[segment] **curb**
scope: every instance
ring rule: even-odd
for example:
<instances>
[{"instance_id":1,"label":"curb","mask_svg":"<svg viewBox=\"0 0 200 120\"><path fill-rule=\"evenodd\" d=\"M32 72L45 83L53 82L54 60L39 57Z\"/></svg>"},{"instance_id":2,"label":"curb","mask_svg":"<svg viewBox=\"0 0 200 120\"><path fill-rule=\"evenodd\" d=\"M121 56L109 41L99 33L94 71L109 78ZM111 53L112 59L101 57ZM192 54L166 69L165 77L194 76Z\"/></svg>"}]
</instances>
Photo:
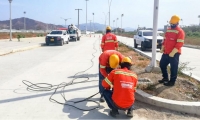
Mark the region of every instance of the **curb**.
<instances>
[{"instance_id":1,"label":"curb","mask_svg":"<svg viewBox=\"0 0 200 120\"><path fill-rule=\"evenodd\" d=\"M160 107L166 108L174 111L182 112L191 114L200 115L200 102L188 102L180 101L170 100L154 96L144 92L142 90L138 89L136 91L135 98L139 101L149 104L154 105Z\"/></svg>"},{"instance_id":2,"label":"curb","mask_svg":"<svg viewBox=\"0 0 200 120\"><path fill-rule=\"evenodd\" d=\"M43 46L46 44L42 43L41 44L29 46L28 47L24 47L16 49L14 49L0 53L0 57L1 56L7 55L12 53L19 52L32 49Z\"/></svg>"},{"instance_id":3,"label":"curb","mask_svg":"<svg viewBox=\"0 0 200 120\"><path fill-rule=\"evenodd\" d=\"M183 45L183 47L193 48L196 49L200 49L200 46L188 45Z\"/></svg>"},{"instance_id":4,"label":"curb","mask_svg":"<svg viewBox=\"0 0 200 120\"><path fill-rule=\"evenodd\" d=\"M139 101L156 106L166 108L170 110L181 112L187 113L191 114L200 115L200 102L192 102L178 101L166 99L154 96L142 91L143 90L137 89L135 94L135 98ZM124 43L120 41L119 42L121 43L127 46L127 47L132 49L141 55L150 59L151 59L151 57L147 55L143 52L136 49L131 46ZM200 81L200 79L196 79L197 78L199 77L197 77L191 76L191 77L199 81ZM183 72L183 74L188 76L189 75ZM156 61L158 61L157 59Z\"/></svg>"}]
</instances>

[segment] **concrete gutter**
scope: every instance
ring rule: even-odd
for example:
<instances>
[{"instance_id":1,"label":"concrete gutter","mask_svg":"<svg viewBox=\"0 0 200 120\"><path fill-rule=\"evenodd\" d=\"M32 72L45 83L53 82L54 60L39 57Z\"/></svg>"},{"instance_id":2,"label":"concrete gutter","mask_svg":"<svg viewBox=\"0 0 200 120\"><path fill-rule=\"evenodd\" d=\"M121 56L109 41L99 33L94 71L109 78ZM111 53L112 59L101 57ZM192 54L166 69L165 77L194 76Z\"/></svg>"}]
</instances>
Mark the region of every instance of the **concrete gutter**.
<instances>
[{"instance_id":1,"label":"concrete gutter","mask_svg":"<svg viewBox=\"0 0 200 120\"><path fill-rule=\"evenodd\" d=\"M154 96L144 92L142 90L138 89L137 90L135 96L135 98L139 101L149 104L154 105L160 107L166 108L174 111L182 112L191 114L200 115L200 102L192 102L178 101L166 99Z\"/></svg>"},{"instance_id":2,"label":"concrete gutter","mask_svg":"<svg viewBox=\"0 0 200 120\"><path fill-rule=\"evenodd\" d=\"M13 49L5 51L1 51L0 53L0 57L1 56L7 55L12 53L19 52L32 49L46 45L43 43L35 45L25 47L17 48L18 49Z\"/></svg>"},{"instance_id":3,"label":"concrete gutter","mask_svg":"<svg viewBox=\"0 0 200 120\"><path fill-rule=\"evenodd\" d=\"M143 90L137 89L135 96L135 98L139 101L149 104L154 105L156 106L165 108L176 111L181 112L192 114L200 115L200 102L193 102L179 101L171 100L158 97L154 96L142 91ZM151 59L151 56L146 55L145 53L139 50L134 48L134 47L127 45L119 41L121 43L132 49L141 55L148 58L149 59ZM193 78L199 81L200 81L200 78L194 76L190 76ZM182 73L186 75L189 76L189 73L184 72ZM158 62L160 61L158 60L157 60Z\"/></svg>"}]
</instances>

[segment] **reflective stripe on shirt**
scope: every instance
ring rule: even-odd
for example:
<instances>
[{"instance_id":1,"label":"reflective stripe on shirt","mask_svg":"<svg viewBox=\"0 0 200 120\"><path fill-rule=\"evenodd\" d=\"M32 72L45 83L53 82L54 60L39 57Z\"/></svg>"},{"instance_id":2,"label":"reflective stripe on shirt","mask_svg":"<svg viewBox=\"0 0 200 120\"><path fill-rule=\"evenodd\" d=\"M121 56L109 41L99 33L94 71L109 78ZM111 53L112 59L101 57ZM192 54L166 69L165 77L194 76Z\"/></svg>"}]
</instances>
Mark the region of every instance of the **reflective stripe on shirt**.
<instances>
[{"instance_id":1,"label":"reflective stripe on shirt","mask_svg":"<svg viewBox=\"0 0 200 120\"><path fill-rule=\"evenodd\" d=\"M182 39L177 39L177 42L183 42L184 44L184 40Z\"/></svg>"},{"instance_id":2,"label":"reflective stripe on shirt","mask_svg":"<svg viewBox=\"0 0 200 120\"><path fill-rule=\"evenodd\" d=\"M100 68L106 68L106 66L100 65Z\"/></svg>"},{"instance_id":3,"label":"reflective stripe on shirt","mask_svg":"<svg viewBox=\"0 0 200 120\"><path fill-rule=\"evenodd\" d=\"M114 42L114 40L106 40L105 43L110 42Z\"/></svg>"},{"instance_id":4,"label":"reflective stripe on shirt","mask_svg":"<svg viewBox=\"0 0 200 120\"><path fill-rule=\"evenodd\" d=\"M136 78L137 80L137 75L132 73L125 72L121 71L116 71L115 74L122 74L128 76L132 76Z\"/></svg>"},{"instance_id":5,"label":"reflective stripe on shirt","mask_svg":"<svg viewBox=\"0 0 200 120\"><path fill-rule=\"evenodd\" d=\"M178 34L179 31L175 30L168 30L165 32L172 32Z\"/></svg>"},{"instance_id":6,"label":"reflective stripe on shirt","mask_svg":"<svg viewBox=\"0 0 200 120\"><path fill-rule=\"evenodd\" d=\"M110 85L111 87L112 84L108 78L106 77L105 79L106 83Z\"/></svg>"}]
</instances>

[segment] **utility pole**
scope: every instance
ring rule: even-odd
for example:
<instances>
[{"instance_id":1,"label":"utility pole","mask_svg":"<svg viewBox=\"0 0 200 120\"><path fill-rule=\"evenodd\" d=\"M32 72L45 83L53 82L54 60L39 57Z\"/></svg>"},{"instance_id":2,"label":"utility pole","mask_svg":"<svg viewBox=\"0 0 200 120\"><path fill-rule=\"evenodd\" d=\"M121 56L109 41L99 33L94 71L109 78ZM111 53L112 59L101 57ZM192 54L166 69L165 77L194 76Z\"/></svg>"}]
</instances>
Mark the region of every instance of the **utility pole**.
<instances>
[{"instance_id":1,"label":"utility pole","mask_svg":"<svg viewBox=\"0 0 200 120\"><path fill-rule=\"evenodd\" d=\"M156 46L157 42L157 32L158 28L157 30L158 26L158 18L159 4L159 0L154 0L154 6L153 21L153 33L152 48L152 57L151 62L145 69L146 72L150 72L157 67L156 60L156 52L157 44Z\"/></svg>"},{"instance_id":2,"label":"utility pole","mask_svg":"<svg viewBox=\"0 0 200 120\"><path fill-rule=\"evenodd\" d=\"M10 4L10 41L12 41L12 25L11 12L11 4L12 0L8 0Z\"/></svg>"},{"instance_id":3,"label":"utility pole","mask_svg":"<svg viewBox=\"0 0 200 120\"><path fill-rule=\"evenodd\" d=\"M93 33L94 31L94 13L92 13L93 15Z\"/></svg>"},{"instance_id":4,"label":"utility pole","mask_svg":"<svg viewBox=\"0 0 200 120\"><path fill-rule=\"evenodd\" d=\"M90 0L85 0L86 2L86 35L87 33L87 1L88 1Z\"/></svg>"},{"instance_id":5,"label":"utility pole","mask_svg":"<svg viewBox=\"0 0 200 120\"><path fill-rule=\"evenodd\" d=\"M124 15L125 14L121 14L121 34L122 32L122 18Z\"/></svg>"},{"instance_id":6,"label":"utility pole","mask_svg":"<svg viewBox=\"0 0 200 120\"><path fill-rule=\"evenodd\" d=\"M199 27L200 25L200 15L198 15L199 21Z\"/></svg>"},{"instance_id":7,"label":"utility pole","mask_svg":"<svg viewBox=\"0 0 200 120\"><path fill-rule=\"evenodd\" d=\"M93 20L87 20L90 21L90 31L92 31L91 28L91 21Z\"/></svg>"},{"instance_id":8,"label":"utility pole","mask_svg":"<svg viewBox=\"0 0 200 120\"><path fill-rule=\"evenodd\" d=\"M110 8L112 0L110 1L108 0L109 12L109 27L110 25Z\"/></svg>"},{"instance_id":9,"label":"utility pole","mask_svg":"<svg viewBox=\"0 0 200 120\"><path fill-rule=\"evenodd\" d=\"M119 18L117 18L116 21L116 34L118 32L117 21Z\"/></svg>"},{"instance_id":10,"label":"utility pole","mask_svg":"<svg viewBox=\"0 0 200 120\"><path fill-rule=\"evenodd\" d=\"M26 30L26 22L25 17L26 11L24 11L24 33Z\"/></svg>"},{"instance_id":11,"label":"utility pole","mask_svg":"<svg viewBox=\"0 0 200 120\"><path fill-rule=\"evenodd\" d=\"M81 9L76 9L74 10L78 10L78 27L80 30L79 25L79 10L83 10Z\"/></svg>"},{"instance_id":12,"label":"utility pole","mask_svg":"<svg viewBox=\"0 0 200 120\"><path fill-rule=\"evenodd\" d=\"M113 30L114 30L114 24L115 20L113 20ZM114 31L113 31L113 32L114 32Z\"/></svg>"}]
</instances>

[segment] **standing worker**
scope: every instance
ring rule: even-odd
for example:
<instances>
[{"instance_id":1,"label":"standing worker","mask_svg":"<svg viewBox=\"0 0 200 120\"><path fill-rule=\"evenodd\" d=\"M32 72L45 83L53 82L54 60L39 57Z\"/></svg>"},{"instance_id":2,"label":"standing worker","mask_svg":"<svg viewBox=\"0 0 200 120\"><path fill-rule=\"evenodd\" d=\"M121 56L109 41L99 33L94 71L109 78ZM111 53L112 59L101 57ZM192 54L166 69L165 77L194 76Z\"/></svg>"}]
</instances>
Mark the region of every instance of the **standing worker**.
<instances>
[{"instance_id":1,"label":"standing worker","mask_svg":"<svg viewBox=\"0 0 200 120\"><path fill-rule=\"evenodd\" d=\"M119 52L114 50L107 50L101 54L99 58L99 91L101 95L100 100L100 102L104 102L106 100L103 97L102 93L104 89L102 86L102 81L113 69L117 68L119 64L122 60L123 59L123 55Z\"/></svg>"},{"instance_id":2,"label":"standing worker","mask_svg":"<svg viewBox=\"0 0 200 120\"><path fill-rule=\"evenodd\" d=\"M181 53L181 47L182 47L184 43L185 35L184 31L177 25L179 25L180 17L176 15L175 15L171 17L170 24L170 28L166 30L164 41L162 45L161 52L163 54L160 61L160 66L162 73L163 79L158 81L160 82L158 83L164 83L165 86L172 86L175 84L177 77L178 67L179 61L179 57ZM171 75L170 74L170 79L169 81L167 69L168 64L170 64L170 69Z\"/></svg>"},{"instance_id":3,"label":"standing worker","mask_svg":"<svg viewBox=\"0 0 200 120\"><path fill-rule=\"evenodd\" d=\"M130 71L131 65L132 67L132 62L130 58L128 57L124 57L120 65L121 67L121 69L112 70L108 76L103 80L102 85L105 89L103 92L103 95L110 109L111 109L110 114L112 117L116 117L117 114L119 114L118 109L123 110L128 110L127 112L127 116L129 117L133 117L133 113L132 109L135 99L134 94L136 90L136 86L138 81L137 76L134 72Z\"/></svg>"},{"instance_id":4,"label":"standing worker","mask_svg":"<svg viewBox=\"0 0 200 120\"><path fill-rule=\"evenodd\" d=\"M106 33L107 34L103 35L101 43L101 47L102 51L103 52L107 50L118 50L118 43L117 38L115 34L111 33L111 28L112 27L108 26L106 28Z\"/></svg>"}]
</instances>

